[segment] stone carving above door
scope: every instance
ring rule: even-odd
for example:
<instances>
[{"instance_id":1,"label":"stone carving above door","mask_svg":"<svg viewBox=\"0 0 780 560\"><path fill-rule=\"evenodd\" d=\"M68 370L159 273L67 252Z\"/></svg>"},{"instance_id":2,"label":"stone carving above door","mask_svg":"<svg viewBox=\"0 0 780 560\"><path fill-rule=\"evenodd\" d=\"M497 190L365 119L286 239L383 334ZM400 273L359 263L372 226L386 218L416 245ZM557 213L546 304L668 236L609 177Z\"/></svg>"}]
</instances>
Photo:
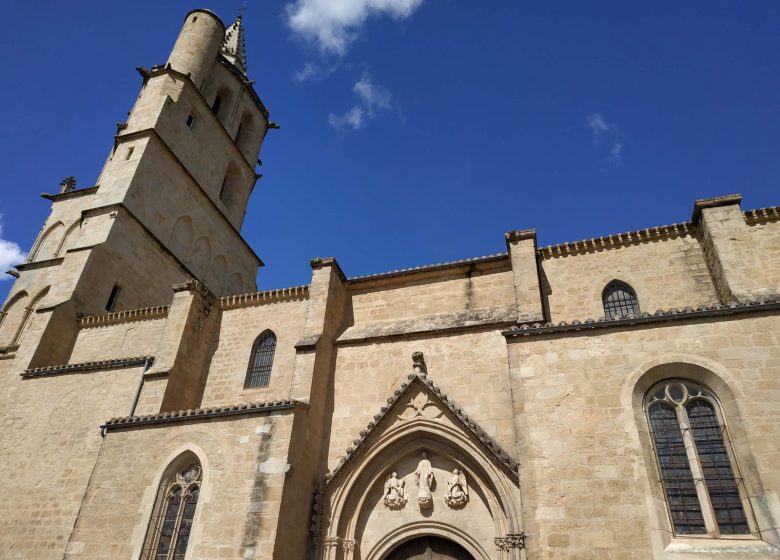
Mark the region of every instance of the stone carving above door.
<instances>
[{"instance_id":1,"label":"stone carving above door","mask_svg":"<svg viewBox=\"0 0 780 560\"><path fill-rule=\"evenodd\" d=\"M459 509L465 506L469 499L469 491L465 473L456 467L447 482L447 490L444 499L445 503L450 507L454 509Z\"/></svg>"},{"instance_id":2,"label":"stone carving above door","mask_svg":"<svg viewBox=\"0 0 780 560\"><path fill-rule=\"evenodd\" d=\"M405 494L405 480L397 478L397 472L392 472L387 478L384 487L384 502L387 507L394 510L402 509L408 500Z\"/></svg>"}]
</instances>

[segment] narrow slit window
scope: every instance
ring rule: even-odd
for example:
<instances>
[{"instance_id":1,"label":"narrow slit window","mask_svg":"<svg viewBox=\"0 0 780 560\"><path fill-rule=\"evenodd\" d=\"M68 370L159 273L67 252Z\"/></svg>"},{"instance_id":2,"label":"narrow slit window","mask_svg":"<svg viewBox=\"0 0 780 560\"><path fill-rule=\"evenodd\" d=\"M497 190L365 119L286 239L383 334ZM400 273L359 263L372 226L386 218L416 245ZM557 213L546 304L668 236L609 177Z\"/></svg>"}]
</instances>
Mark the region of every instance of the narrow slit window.
<instances>
[{"instance_id":1,"label":"narrow slit window","mask_svg":"<svg viewBox=\"0 0 780 560\"><path fill-rule=\"evenodd\" d=\"M186 122L186 126L190 129L192 129L196 120L194 114L190 113L187 118Z\"/></svg>"},{"instance_id":2,"label":"narrow slit window","mask_svg":"<svg viewBox=\"0 0 780 560\"><path fill-rule=\"evenodd\" d=\"M222 99L220 95L217 95L212 105L212 111L215 115L218 114L220 108L222 103Z\"/></svg>"},{"instance_id":3,"label":"narrow slit window","mask_svg":"<svg viewBox=\"0 0 780 560\"><path fill-rule=\"evenodd\" d=\"M219 197L220 200L224 202L224 200L226 192L226 188L228 181L228 176L226 175L223 180L220 190Z\"/></svg>"},{"instance_id":4,"label":"narrow slit window","mask_svg":"<svg viewBox=\"0 0 780 560\"><path fill-rule=\"evenodd\" d=\"M125 160L129 160L131 157L134 151L134 147L130 147L127 151L126 153Z\"/></svg>"},{"instance_id":5,"label":"narrow slit window","mask_svg":"<svg viewBox=\"0 0 780 560\"><path fill-rule=\"evenodd\" d=\"M114 310L115 305L119 295L120 287L118 284L114 284L111 291L108 299L106 303L105 309L110 312Z\"/></svg>"}]
</instances>

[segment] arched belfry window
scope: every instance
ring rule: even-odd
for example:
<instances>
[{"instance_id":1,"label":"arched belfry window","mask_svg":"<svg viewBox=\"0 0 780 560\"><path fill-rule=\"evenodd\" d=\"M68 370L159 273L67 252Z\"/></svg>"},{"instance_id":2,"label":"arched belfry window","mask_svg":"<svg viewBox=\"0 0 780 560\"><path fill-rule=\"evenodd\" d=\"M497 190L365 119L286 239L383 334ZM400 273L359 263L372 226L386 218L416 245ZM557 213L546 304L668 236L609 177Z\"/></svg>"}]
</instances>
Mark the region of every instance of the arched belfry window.
<instances>
[{"instance_id":1,"label":"arched belfry window","mask_svg":"<svg viewBox=\"0 0 780 560\"><path fill-rule=\"evenodd\" d=\"M626 283L618 280L613 280L604 289L602 293L602 299L605 315L607 319L617 319L631 315L637 315L641 312L636 294L632 287Z\"/></svg>"},{"instance_id":2,"label":"arched belfry window","mask_svg":"<svg viewBox=\"0 0 780 560\"><path fill-rule=\"evenodd\" d=\"M245 384L245 388L251 388L266 387L269 385L274 356L276 345L276 336L272 331L266 330L258 336L253 344L246 376Z\"/></svg>"},{"instance_id":3,"label":"arched belfry window","mask_svg":"<svg viewBox=\"0 0 780 560\"><path fill-rule=\"evenodd\" d=\"M158 490L140 560L183 560L186 553L200 491L202 476L202 470L199 462L193 454L186 454L172 463L162 480Z\"/></svg>"},{"instance_id":4,"label":"arched belfry window","mask_svg":"<svg viewBox=\"0 0 780 560\"><path fill-rule=\"evenodd\" d=\"M743 503L743 482L731 457L729 439L717 399L708 389L686 380L666 380L653 387L646 396L646 409L655 453L674 531L678 535L698 535L711 536L749 534L750 529Z\"/></svg>"}]
</instances>

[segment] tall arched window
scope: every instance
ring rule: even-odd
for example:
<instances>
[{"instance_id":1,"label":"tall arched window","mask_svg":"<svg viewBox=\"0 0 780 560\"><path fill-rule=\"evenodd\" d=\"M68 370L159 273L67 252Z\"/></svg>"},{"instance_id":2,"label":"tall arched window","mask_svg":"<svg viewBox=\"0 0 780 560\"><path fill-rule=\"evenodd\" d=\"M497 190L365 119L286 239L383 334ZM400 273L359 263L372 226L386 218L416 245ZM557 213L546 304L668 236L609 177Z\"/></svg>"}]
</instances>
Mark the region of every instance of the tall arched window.
<instances>
[{"instance_id":1,"label":"tall arched window","mask_svg":"<svg viewBox=\"0 0 780 560\"><path fill-rule=\"evenodd\" d=\"M202 471L199 460L193 454L189 453L181 456L171 464L162 480L158 490L142 553L141 560L183 560L186 553L200 490Z\"/></svg>"},{"instance_id":2,"label":"tall arched window","mask_svg":"<svg viewBox=\"0 0 780 560\"><path fill-rule=\"evenodd\" d=\"M248 366L245 383L245 388L251 388L266 387L269 385L273 361L276 345L276 336L272 331L266 330L258 336L253 345Z\"/></svg>"},{"instance_id":3,"label":"tall arched window","mask_svg":"<svg viewBox=\"0 0 780 560\"><path fill-rule=\"evenodd\" d=\"M624 282L617 280L612 280L604 289L602 293L602 299L605 315L607 319L617 319L631 315L638 315L640 311L638 300L635 292L631 286Z\"/></svg>"},{"instance_id":4,"label":"tall arched window","mask_svg":"<svg viewBox=\"0 0 780 560\"><path fill-rule=\"evenodd\" d=\"M681 535L707 535L711 536L749 534L750 530L741 495L742 480L730 457L729 440L717 400L709 390L689 380L664 380L652 388L646 398L646 409L655 452L674 531Z\"/></svg>"}]
</instances>

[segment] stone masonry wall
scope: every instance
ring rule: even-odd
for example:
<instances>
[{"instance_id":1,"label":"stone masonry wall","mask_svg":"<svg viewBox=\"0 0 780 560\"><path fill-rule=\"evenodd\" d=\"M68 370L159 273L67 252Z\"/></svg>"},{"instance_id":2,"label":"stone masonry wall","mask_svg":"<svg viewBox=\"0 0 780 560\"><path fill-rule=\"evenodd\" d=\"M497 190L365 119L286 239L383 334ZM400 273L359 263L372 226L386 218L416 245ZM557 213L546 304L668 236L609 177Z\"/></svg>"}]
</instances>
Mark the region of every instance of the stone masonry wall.
<instances>
[{"instance_id":1,"label":"stone masonry wall","mask_svg":"<svg viewBox=\"0 0 780 560\"><path fill-rule=\"evenodd\" d=\"M629 283L636 292L641 310L652 313L659 309L694 307L708 303L715 303L717 299L702 251L696 238L689 234L674 238L644 242L602 250L592 250L566 256L551 256L546 253L542 264L543 272L542 288L548 298L551 322L594 319L604 316L602 301L602 290L611 280L616 279Z\"/></svg>"},{"instance_id":2,"label":"stone masonry wall","mask_svg":"<svg viewBox=\"0 0 780 560\"><path fill-rule=\"evenodd\" d=\"M295 482L295 470L286 466L293 411L287 410L254 415L156 427L150 426L109 432L106 436L84 501L78 523L67 546L66 560L108 560L136 558L142 547L160 475L169 463L187 449L199 457L203 470L203 481L190 539L191 560L234 559L273 559L277 530L285 531L276 525L283 485Z\"/></svg>"},{"instance_id":3,"label":"stone masonry wall","mask_svg":"<svg viewBox=\"0 0 780 560\"><path fill-rule=\"evenodd\" d=\"M12 361L0 364L0 409L2 413L2 429L0 433L0 454L3 458L4 477L0 477L0 494L3 498L0 519L0 558L12 559L61 560L101 445L100 426L107 418L127 414L142 366L104 371L94 371L22 380Z\"/></svg>"},{"instance_id":4,"label":"stone masonry wall","mask_svg":"<svg viewBox=\"0 0 780 560\"><path fill-rule=\"evenodd\" d=\"M780 381L777 376L780 359L780 323L771 315L721 320L708 320L624 331L603 329L579 333L509 339L510 369L526 532L530 534L527 559L589 560L595 558L625 559L676 558L663 555L670 528L647 435L646 421L641 408L643 395L633 393L643 373L660 363L693 363L713 373L699 380L683 367L669 367L665 375L690 377L719 393L749 495L754 497L755 514L765 538L776 538L778 511L780 421ZM684 558L711 558L705 554ZM705 539L699 546L715 545ZM774 521L766 508L773 509Z\"/></svg>"},{"instance_id":5,"label":"stone masonry wall","mask_svg":"<svg viewBox=\"0 0 780 560\"><path fill-rule=\"evenodd\" d=\"M74 348L69 363L80 363L90 361L111 359L123 357L154 356L158 348L162 331L165 325L166 318L156 319L83 327L79 330Z\"/></svg>"},{"instance_id":6,"label":"stone masonry wall","mask_svg":"<svg viewBox=\"0 0 780 560\"><path fill-rule=\"evenodd\" d=\"M749 229L751 246L757 257L755 261L759 266L746 271L746 274L764 279L765 286L780 293L780 209L778 209L773 219L758 219Z\"/></svg>"},{"instance_id":7,"label":"stone masonry wall","mask_svg":"<svg viewBox=\"0 0 780 560\"><path fill-rule=\"evenodd\" d=\"M226 310L222 312L218 343L211 364L203 398L203 406L283 399L289 398L295 355L295 344L302 336L307 307L307 299L280 301L259 305ZM272 330L278 338L269 387L265 388L245 389L244 385L253 342L266 329Z\"/></svg>"}]
</instances>

